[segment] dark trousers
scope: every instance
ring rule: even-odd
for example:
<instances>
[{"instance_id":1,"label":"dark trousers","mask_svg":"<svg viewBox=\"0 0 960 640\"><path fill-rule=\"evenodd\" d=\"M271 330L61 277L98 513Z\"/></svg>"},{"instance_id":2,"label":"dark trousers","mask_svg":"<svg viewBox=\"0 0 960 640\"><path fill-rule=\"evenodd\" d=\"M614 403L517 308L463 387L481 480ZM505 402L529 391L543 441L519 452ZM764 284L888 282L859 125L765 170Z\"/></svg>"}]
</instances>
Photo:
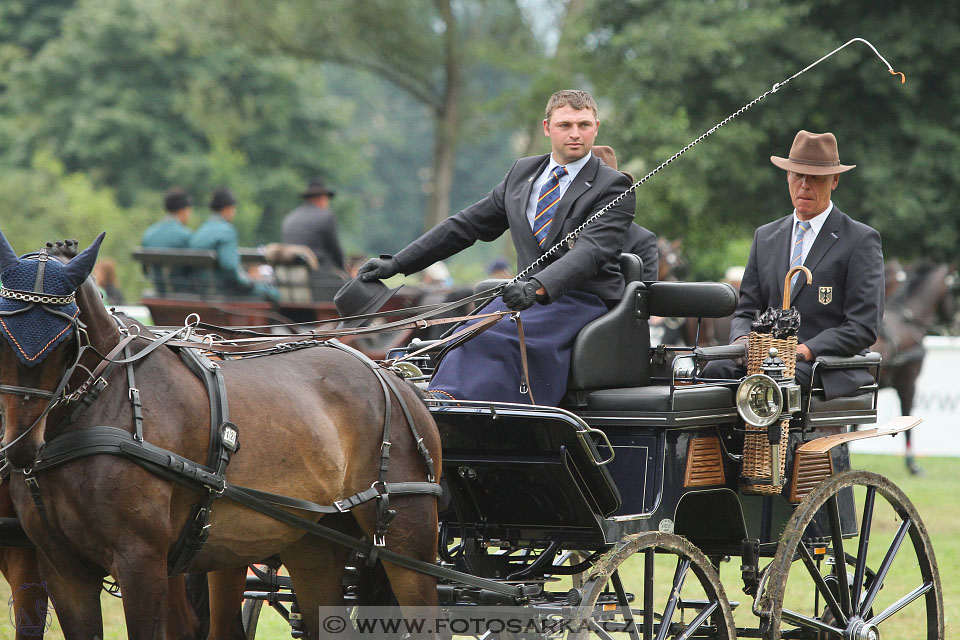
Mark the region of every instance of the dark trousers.
<instances>
[{"instance_id":1,"label":"dark trousers","mask_svg":"<svg viewBox=\"0 0 960 640\"><path fill-rule=\"evenodd\" d=\"M517 325L506 316L493 326L465 343L450 350L440 361L428 389L454 399L530 403L530 397L521 390L522 370ZM523 325L530 378L528 382L537 404L557 406L566 392L573 342L580 330L588 323L607 312L608 307L597 295L572 291L548 305L536 305L520 313ZM500 298L484 308L483 312L501 311L507 309Z\"/></svg>"}]
</instances>

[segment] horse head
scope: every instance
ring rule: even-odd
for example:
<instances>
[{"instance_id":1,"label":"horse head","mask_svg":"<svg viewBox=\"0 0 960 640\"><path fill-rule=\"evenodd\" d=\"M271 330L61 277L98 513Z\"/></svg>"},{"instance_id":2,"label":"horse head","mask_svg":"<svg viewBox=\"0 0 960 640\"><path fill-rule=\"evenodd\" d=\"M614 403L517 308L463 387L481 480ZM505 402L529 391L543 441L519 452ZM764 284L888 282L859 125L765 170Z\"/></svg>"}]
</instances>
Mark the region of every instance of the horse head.
<instances>
[{"instance_id":1,"label":"horse head","mask_svg":"<svg viewBox=\"0 0 960 640\"><path fill-rule=\"evenodd\" d=\"M688 264L681 254L683 243L683 239L677 239L672 241L659 236L657 241L659 254L658 279L662 281L676 281L683 280L687 274Z\"/></svg>"},{"instance_id":2,"label":"horse head","mask_svg":"<svg viewBox=\"0 0 960 640\"><path fill-rule=\"evenodd\" d=\"M45 249L18 257L0 231L0 335L0 411L5 427L2 443L7 460L16 468L31 467L44 440L47 415L57 400L57 392L66 384L65 378L80 354L78 331L81 326L75 294L88 277L95 263L104 234L100 235L90 246L66 264L51 258Z\"/></svg>"}]
</instances>

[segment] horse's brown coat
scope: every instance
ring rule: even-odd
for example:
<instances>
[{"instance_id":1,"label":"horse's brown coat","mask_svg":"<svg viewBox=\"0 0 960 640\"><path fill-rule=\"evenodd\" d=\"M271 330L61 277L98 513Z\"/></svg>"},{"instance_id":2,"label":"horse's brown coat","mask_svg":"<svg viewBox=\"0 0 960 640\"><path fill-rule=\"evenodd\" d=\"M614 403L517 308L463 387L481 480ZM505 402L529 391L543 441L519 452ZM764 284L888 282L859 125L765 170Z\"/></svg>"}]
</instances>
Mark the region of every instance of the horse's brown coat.
<instances>
[{"instance_id":1,"label":"horse's brown coat","mask_svg":"<svg viewBox=\"0 0 960 640\"><path fill-rule=\"evenodd\" d=\"M53 535L45 529L19 473L11 483L13 499L25 530L38 547L41 571L49 583L66 639L103 637L99 606L100 575L89 572L91 564L115 576L123 594L129 638L163 638L166 627L169 589L166 573L167 555L200 494L160 478L130 461L112 456L93 456L37 474ZM229 465L226 478L232 483L327 504L369 487L377 477L385 400L376 376L356 358L330 347L318 347L270 357L221 362L228 392L230 418L239 428L241 446ZM346 550L306 535L301 531L224 499L214 504L209 540L190 570L233 569L278 553L290 571L308 630L319 634L318 605L342 603L341 578ZM143 400L145 440L201 463L206 459L209 434L209 402L203 386L173 352L163 347L136 365L136 376ZM436 558L437 508L433 496L402 496L390 501L398 513L386 538L388 548L427 562ZM131 428L133 423L123 369L118 367L102 395L69 429L100 425ZM426 480L426 472L396 399L392 398L391 463L388 481ZM70 346L64 346L30 371L19 366L9 349L3 346L0 358L3 382L52 389L65 367ZM78 292L78 303L93 346L106 354L119 338L115 322L105 311L90 280ZM430 605L436 602L434 578L387 564L388 575L400 605ZM7 425L4 444L18 436L43 407L43 401L3 395L2 404ZM439 470L440 443L435 424L414 390L402 383L398 385ZM45 424L9 454L16 467L29 466L42 440ZM374 527L375 507L369 503L353 512L359 530L370 536ZM61 416L54 412L47 424L54 425Z\"/></svg>"}]
</instances>

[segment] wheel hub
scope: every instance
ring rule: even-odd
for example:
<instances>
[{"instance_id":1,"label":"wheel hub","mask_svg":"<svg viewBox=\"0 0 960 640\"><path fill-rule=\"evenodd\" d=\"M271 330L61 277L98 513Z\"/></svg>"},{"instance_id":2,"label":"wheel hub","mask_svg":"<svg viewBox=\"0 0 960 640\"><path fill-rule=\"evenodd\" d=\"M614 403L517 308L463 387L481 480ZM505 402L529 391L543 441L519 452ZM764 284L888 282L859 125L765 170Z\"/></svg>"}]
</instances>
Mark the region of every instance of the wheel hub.
<instances>
[{"instance_id":1,"label":"wheel hub","mask_svg":"<svg viewBox=\"0 0 960 640\"><path fill-rule=\"evenodd\" d=\"M880 640L880 634L877 626L858 618L853 618L850 622L844 634L845 640Z\"/></svg>"}]
</instances>

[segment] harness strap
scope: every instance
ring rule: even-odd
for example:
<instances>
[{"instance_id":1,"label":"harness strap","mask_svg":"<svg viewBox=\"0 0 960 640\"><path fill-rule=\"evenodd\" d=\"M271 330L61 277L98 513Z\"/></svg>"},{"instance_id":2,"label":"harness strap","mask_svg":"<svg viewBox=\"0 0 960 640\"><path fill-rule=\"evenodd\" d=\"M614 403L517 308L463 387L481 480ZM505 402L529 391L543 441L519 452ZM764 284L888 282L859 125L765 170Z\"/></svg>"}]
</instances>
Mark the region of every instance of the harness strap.
<instances>
[{"instance_id":1,"label":"harness strap","mask_svg":"<svg viewBox=\"0 0 960 640\"><path fill-rule=\"evenodd\" d=\"M131 402L134 424L134 438L139 441L143 441L143 422L142 405L140 396L140 392L136 384L133 366L133 362L126 364L128 387L128 395ZM129 344L123 349L124 357L129 358L130 355Z\"/></svg>"},{"instance_id":2,"label":"harness strap","mask_svg":"<svg viewBox=\"0 0 960 640\"><path fill-rule=\"evenodd\" d=\"M375 550L372 544L290 513L273 504L258 491L226 484L223 478L185 458L147 443L134 440L130 433L114 427L100 426L65 433L44 447L41 459L35 467L35 471L51 468L81 457L102 454L118 455L135 460L150 471L194 489L200 484L260 513L340 545L369 554ZM425 574L520 599L524 599L539 592L539 587L503 584L411 558L386 549L378 549L381 559ZM443 490L434 483L393 483L385 489L397 488L397 493L411 494L418 493L440 496ZM352 501L355 506L376 497L365 491L339 502Z\"/></svg>"},{"instance_id":3,"label":"harness strap","mask_svg":"<svg viewBox=\"0 0 960 640\"><path fill-rule=\"evenodd\" d=\"M530 398L531 404L536 404L530 383L529 374L528 360L522 320L518 312L514 317L517 325L518 335L518 340L521 363L521 370L520 393L526 392Z\"/></svg>"}]
</instances>

